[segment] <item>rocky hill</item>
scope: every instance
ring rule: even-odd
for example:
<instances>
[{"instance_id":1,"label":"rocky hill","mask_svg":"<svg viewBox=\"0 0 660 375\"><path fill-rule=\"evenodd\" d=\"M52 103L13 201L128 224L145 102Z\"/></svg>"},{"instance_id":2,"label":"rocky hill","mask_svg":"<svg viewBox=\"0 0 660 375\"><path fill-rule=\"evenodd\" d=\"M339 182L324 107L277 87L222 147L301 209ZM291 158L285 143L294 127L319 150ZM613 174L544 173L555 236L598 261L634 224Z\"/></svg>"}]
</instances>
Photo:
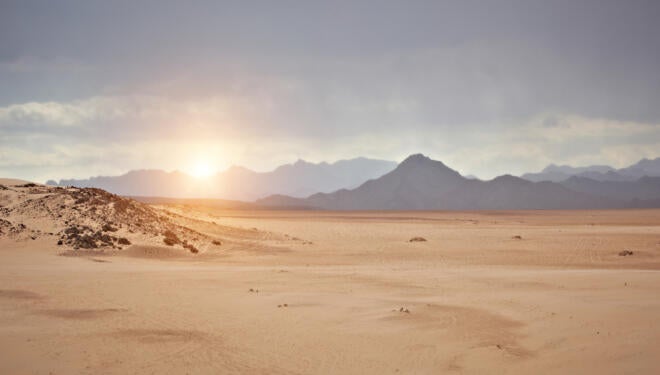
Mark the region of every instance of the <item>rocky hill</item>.
<instances>
[{"instance_id":1,"label":"rocky hill","mask_svg":"<svg viewBox=\"0 0 660 375\"><path fill-rule=\"evenodd\" d=\"M96 188L54 187L0 179L0 237L9 237L19 240L33 240L44 237L51 238L53 242L62 247L63 251L119 251L134 243L172 246L191 253L198 253L211 245L213 241L219 245L219 240L195 231L177 223L166 213L134 200L118 196Z\"/></svg>"}]
</instances>

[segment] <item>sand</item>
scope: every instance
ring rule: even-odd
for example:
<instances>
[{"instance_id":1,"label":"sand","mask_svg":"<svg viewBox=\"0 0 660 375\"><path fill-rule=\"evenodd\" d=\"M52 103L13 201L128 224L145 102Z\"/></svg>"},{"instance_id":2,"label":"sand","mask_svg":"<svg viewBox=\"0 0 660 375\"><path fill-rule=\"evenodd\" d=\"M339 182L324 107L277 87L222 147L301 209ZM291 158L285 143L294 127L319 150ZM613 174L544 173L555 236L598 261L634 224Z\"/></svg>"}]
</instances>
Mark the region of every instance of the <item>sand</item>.
<instances>
[{"instance_id":1,"label":"sand","mask_svg":"<svg viewBox=\"0 0 660 375\"><path fill-rule=\"evenodd\" d=\"M512 374L551 373L652 374L660 371L660 210L590 211L421 212L220 211L210 208L175 205L157 207L179 215L186 225L210 236L224 238L223 244L194 255L177 248L134 245L114 255L58 256L61 251L50 238L0 238L0 374L138 373L169 374L268 373L376 374L391 373L503 373ZM633 256L618 256L621 250L632 250ZM428 241L408 242L412 237L423 237Z\"/></svg>"}]
</instances>

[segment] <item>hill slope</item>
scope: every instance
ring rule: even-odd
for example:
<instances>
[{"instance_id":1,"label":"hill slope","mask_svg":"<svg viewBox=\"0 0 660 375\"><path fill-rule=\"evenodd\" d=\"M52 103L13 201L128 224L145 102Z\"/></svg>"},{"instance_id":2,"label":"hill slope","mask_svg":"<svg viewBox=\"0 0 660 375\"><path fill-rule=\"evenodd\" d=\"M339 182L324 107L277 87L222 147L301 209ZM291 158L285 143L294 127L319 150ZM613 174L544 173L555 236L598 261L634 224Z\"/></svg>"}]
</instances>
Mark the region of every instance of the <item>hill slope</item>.
<instances>
[{"instance_id":1,"label":"hill slope","mask_svg":"<svg viewBox=\"0 0 660 375\"><path fill-rule=\"evenodd\" d=\"M51 238L53 242L61 246L63 251L81 250L111 252L121 250L135 243L149 245L169 245L187 252L195 253L208 247L213 239L179 224L166 214L142 203L93 188L70 188L52 187L30 183L15 184L15 181L3 180L4 184L0 184L0 237L7 237L17 240L34 240L38 238Z\"/></svg>"}]
</instances>

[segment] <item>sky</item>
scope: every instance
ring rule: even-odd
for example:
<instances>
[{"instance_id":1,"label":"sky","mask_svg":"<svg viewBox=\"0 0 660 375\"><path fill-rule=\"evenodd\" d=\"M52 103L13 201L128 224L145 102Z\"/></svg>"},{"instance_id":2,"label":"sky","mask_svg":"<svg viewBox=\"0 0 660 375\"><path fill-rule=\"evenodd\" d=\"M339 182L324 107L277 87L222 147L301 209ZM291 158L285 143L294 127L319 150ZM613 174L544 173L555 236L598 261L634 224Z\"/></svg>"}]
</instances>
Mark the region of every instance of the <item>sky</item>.
<instances>
[{"instance_id":1,"label":"sky","mask_svg":"<svg viewBox=\"0 0 660 375\"><path fill-rule=\"evenodd\" d=\"M660 153L660 2L651 0L391 1L386 0L280 1L60 1L0 0L0 176L40 180L120 174L132 169L219 170L239 164L261 172L301 158L315 163L363 156L398 161L413 153L423 153L461 172L484 178L539 170L551 163L575 165L608 164L619 168Z\"/></svg>"}]
</instances>

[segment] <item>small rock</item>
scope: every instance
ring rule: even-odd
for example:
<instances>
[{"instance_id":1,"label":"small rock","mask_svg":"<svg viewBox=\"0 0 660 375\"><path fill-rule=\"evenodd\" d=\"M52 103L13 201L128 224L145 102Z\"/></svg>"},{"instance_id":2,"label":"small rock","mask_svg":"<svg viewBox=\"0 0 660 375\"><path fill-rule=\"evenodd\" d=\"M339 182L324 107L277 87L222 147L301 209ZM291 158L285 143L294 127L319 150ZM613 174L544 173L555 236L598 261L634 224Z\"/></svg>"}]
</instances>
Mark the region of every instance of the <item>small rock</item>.
<instances>
[{"instance_id":1,"label":"small rock","mask_svg":"<svg viewBox=\"0 0 660 375\"><path fill-rule=\"evenodd\" d=\"M421 237L414 237L410 239L409 242L426 242L427 240L425 238Z\"/></svg>"},{"instance_id":2,"label":"small rock","mask_svg":"<svg viewBox=\"0 0 660 375\"><path fill-rule=\"evenodd\" d=\"M634 252L629 250L624 250L620 252L617 254L620 256L629 256L634 254Z\"/></svg>"}]
</instances>

